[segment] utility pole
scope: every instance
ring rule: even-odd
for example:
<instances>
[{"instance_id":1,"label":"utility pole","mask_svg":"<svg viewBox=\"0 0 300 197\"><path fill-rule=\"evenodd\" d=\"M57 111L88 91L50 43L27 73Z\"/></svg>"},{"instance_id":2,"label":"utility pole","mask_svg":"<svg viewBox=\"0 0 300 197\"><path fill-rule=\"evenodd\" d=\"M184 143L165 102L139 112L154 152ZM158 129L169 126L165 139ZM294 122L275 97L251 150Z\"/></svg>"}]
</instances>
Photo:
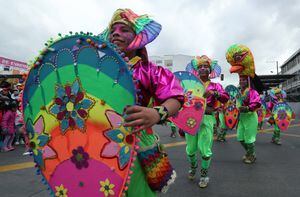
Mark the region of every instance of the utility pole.
<instances>
[{"instance_id":1,"label":"utility pole","mask_svg":"<svg viewBox=\"0 0 300 197\"><path fill-rule=\"evenodd\" d=\"M276 64L276 70L277 72L276 73L278 76L279 72L279 63L276 59L276 61L266 61L268 63L274 63L275 62ZM273 73L273 71L270 72Z\"/></svg>"}]
</instances>

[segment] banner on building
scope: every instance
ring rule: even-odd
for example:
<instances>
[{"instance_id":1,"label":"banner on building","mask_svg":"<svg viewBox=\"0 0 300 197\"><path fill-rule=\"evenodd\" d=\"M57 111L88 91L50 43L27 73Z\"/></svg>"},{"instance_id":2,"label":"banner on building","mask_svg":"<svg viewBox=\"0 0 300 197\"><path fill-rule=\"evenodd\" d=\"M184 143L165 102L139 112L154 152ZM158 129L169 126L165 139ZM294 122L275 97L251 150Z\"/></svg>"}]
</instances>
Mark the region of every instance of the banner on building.
<instances>
[{"instance_id":1,"label":"banner on building","mask_svg":"<svg viewBox=\"0 0 300 197\"><path fill-rule=\"evenodd\" d=\"M2 57L0 57L0 66L2 66L4 68L9 68L11 70L21 70L25 71L28 70L28 67L26 63L24 62L22 62L6 58Z\"/></svg>"}]
</instances>

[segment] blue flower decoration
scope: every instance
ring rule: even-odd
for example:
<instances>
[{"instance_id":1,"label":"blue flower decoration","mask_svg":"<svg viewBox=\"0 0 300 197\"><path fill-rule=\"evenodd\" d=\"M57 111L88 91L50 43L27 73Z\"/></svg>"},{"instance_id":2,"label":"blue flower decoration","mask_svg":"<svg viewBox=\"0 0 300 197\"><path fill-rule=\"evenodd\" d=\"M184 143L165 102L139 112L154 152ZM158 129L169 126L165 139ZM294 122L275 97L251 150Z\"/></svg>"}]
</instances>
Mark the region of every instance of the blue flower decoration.
<instances>
[{"instance_id":1,"label":"blue flower decoration","mask_svg":"<svg viewBox=\"0 0 300 197\"><path fill-rule=\"evenodd\" d=\"M73 128L78 128L83 131L85 127L85 121L88 116L88 111L91 109L95 102L90 98L84 95L84 93L81 89L80 84L77 78L72 85L68 85L68 84L63 87L62 85L58 84L56 88L56 97L54 100L54 104L50 107L50 111L57 119L60 123L60 127L64 135L68 128L75 129Z\"/></svg>"},{"instance_id":2,"label":"blue flower decoration","mask_svg":"<svg viewBox=\"0 0 300 197\"><path fill-rule=\"evenodd\" d=\"M133 143L133 137L131 134L127 135L124 134L121 130L117 129L113 130L110 130L106 132L105 131L105 136L111 140L111 142L105 145L107 146L103 148L109 148L110 144L112 143L116 143L119 145L119 149L114 156L116 156L118 157L119 165L120 169L123 169L129 163L130 159L131 150L131 146Z\"/></svg>"},{"instance_id":3,"label":"blue flower decoration","mask_svg":"<svg viewBox=\"0 0 300 197\"><path fill-rule=\"evenodd\" d=\"M50 139L49 135L44 133L43 134L44 126L45 125L41 125L36 131L30 118L27 122L26 125L26 130L29 135L30 140L29 145L33 153L34 159L34 160L40 167L44 168L43 153L43 149L47 144ZM41 115L40 118L36 121L42 121L42 124L44 120L43 119Z\"/></svg>"}]
</instances>

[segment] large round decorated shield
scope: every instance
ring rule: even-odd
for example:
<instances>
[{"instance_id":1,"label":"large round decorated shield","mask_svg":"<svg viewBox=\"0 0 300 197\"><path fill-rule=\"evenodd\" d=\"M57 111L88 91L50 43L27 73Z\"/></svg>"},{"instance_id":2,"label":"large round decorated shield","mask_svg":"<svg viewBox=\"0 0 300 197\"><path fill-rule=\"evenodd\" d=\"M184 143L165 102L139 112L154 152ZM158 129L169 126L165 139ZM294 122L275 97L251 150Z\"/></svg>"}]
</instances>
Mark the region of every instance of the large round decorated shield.
<instances>
[{"instance_id":1,"label":"large round decorated shield","mask_svg":"<svg viewBox=\"0 0 300 197\"><path fill-rule=\"evenodd\" d=\"M225 87L225 91L229 94L229 101L226 103L225 108L225 114L224 112L225 123L227 127L227 128L232 129L237 125L239 116L239 111L237 107L237 102L240 96L240 92L236 86L232 85L229 85Z\"/></svg>"},{"instance_id":2,"label":"large round decorated shield","mask_svg":"<svg viewBox=\"0 0 300 197\"><path fill-rule=\"evenodd\" d=\"M236 86L232 85L229 85L225 87L225 91L229 94L230 98L228 99L232 100L235 100L240 97L240 92L238 88Z\"/></svg>"},{"instance_id":3,"label":"large round decorated shield","mask_svg":"<svg viewBox=\"0 0 300 197\"><path fill-rule=\"evenodd\" d=\"M224 115L225 123L227 127L228 128L232 130L233 129L234 129L238 122L239 115L239 111L235 104L229 103L229 104L225 106L225 111Z\"/></svg>"},{"instance_id":4,"label":"large round decorated shield","mask_svg":"<svg viewBox=\"0 0 300 197\"><path fill-rule=\"evenodd\" d=\"M291 122L295 117L294 113L291 107L285 102L280 102L275 105L272 112L273 114L274 119L276 124L279 128L282 131L286 131L288 128Z\"/></svg>"},{"instance_id":5,"label":"large round decorated shield","mask_svg":"<svg viewBox=\"0 0 300 197\"><path fill-rule=\"evenodd\" d=\"M131 129L122 127L123 119L122 115L124 107L135 103L135 91L133 81L126 63L113 46L89 34L80 33L75 35L64 36L57 40L50 40L33 63L24 88L23 99L23 111L26 124L26 128L30 138L30 145L38 171L43 177L44 182L48 185L52 195L61 196L107 196L111 195L120 196L126 190L130 180L130 169L135 154L135 136L131 134Z\"/></svg>"},{"instance_id":6,"label":"large round decorated shield","mask_svg":"<svg viewBox=\"0 0 300 197\"><path fill-rule=\"evenodd\" d=\"M202 121L206 106L206 101L203 97L204 91L205 93L205 88L201 81L194 75L192 73L184 71L179 71L174 73L176 77L180 82L184 90L184 104L181 110L176 114L172 117L170 119L176 126L187 133L191 135L196 135L199 130L200 130L200 126Z\"/></svg>"}]
</instances>

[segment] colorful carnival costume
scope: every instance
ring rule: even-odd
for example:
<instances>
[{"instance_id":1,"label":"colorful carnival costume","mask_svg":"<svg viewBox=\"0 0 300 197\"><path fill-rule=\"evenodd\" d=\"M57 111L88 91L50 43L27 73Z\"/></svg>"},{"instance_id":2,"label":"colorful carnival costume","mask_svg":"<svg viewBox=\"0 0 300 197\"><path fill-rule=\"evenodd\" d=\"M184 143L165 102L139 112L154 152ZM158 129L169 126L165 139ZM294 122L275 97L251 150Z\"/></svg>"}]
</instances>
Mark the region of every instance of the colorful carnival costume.
<instances>
[{"instance_id":1,"label":"colorful carnival costume","mask_svg":"<svg viewBox=\"0 0 300 197\"><path fill-rule=\"evenodd\" d=\"M177 128L175 124L171 122L167 122L167 125L170 126L171 130L171 132L170 137L175 138L176 138L176 136Z\"/></svg>"},{"instance_id":2,"label":"colorful carnival costume","mask_svg":"<svg viewBox=\"0 0 300 197\"><path fill-rule=\"evenodd\" d=\"M272 88L270 92L270 100L268 104L268 109L271 113L273 110L274 106L281 102L283 102L286 97L286 93L282 90L279 88ZM281 131L277 124L276 123L274 119L274 116L271 116L270 119L274 120L272 121L274 125L274 131L271 142L278 145L281 145L280 136Z\"/></svg>"},{"instance_id":3,"label":"colorful carnival costume","mask_svg":"<svg viewBox=\"0 0 300 197\"><path fill-rule=\"evenodd\" d=\"M146 108L152 96L157 104L164 103L172 98L171 103L179 107L183 99L183 91L179 83L171 72L155 65L148 61L145 45L153 40L160 32L161 26L144 15L139 17L130 10L117 10L107 31L109 33L101 36L95 36L90 33L71 33L63 36L59 34L58 40L50 39L33 63L27 77L22 98L22 105L26 127L30 140L29 145L32 151L38 174L42 175L42 182L47 186L51 196L72 196L76 197L85 196L156 196L156 192L163 192L167 190L170 183L174 181L176 174L160 144L158 136L149 129L138 132L136 126L128 126L126 109L133 107L147 109L154 119L150 119L151 123L165 120L169 112L162 106L155 108ZM108 40L111 27L115 22L127 24L135 41L127 46L136 52L135 57L130 60L126 58L126 54Z\"/></svg>"},{"instance_id":4,"label":"colorful carnival costume","mask_svg":"<svg viewBox=\"0 0 300 197\"><path fill-rule=\"evenodd\" d=\"M147 107L152 97L157 105L170 98L174 98L182 102L183 100L183 91L179 83L170 71L161 67L157 66L148 60L147 49L146 51L145 45L155 39L158 35L161 29L161 25L151 19L146 15L139 16L128 9L118 9L113 16L109 26L101 35L104 39L109 39L110 28L116 23L123 23L131 27L135 31L136 36L132 43L128 46L127 50L136 50L137 56L131 59L128 63L132 65L132 70L138 97L138 104ZM145 129L138 135L140 148L138 154L139 159L134 162L134 168L127 194L129 196L156 196L155 191L164 190L163 186L173 181L176 175L161 148L158 136L152 131L148 129L146 133ZM161 176L164 174L168 176Z\"/></svg>"},{"instance_id":5,"label":"colorful carnival costume","mask_svg":"<svg viewBox=\"0 0 300 197\"><path fill-rule=\"evenodd\" d=\"M215 107L217 102L225 103L229 98L228 94L224 90L221 84L212 82L209 80L204 83L206 92L212 92L206 99L206 110L199 131L195 136L187 134L187 132L185 136L187 145L186 150L187 156L190 163L189 178L191 180L195 178L196 170L198 166L197 157L197 152L199 151L201 155L202 159L201 164L201 176L200 180L199 185L202 188L206 187L209 181L208 172L209 167L211 162L212 152L213 138L213 128L216 121L214 113L217 109ZM205 64L209 66L210 73L214 73L214 67L211 60L207 56L203 56L199 57L193 59L191 63L195 71L199 71L201 66ZM198 72L194 72L198 75L199 76Z\"/></svg>"},{"instance_id":6,"label":"colorful carnival costume","mask_svg":"<svg viewBox=\"0 0 300 197\"><path fill-rule=\"evenodd\" d=\"M243 45L238 45L236 44L231 46L228 50L226 54L226 58L229 64L231 64L230 73L238 73L240 78L241 96L238 100L239 109L240 113L239 120L237 128L237 140L239 141L246 151L246 155L242 158L245 163L254 163L256 159L255 152L255 145L258 123L258 117L256 111L261 105L260 101L260 97L257 91L251 87L252 80L257 79L255 74L255 70L254 59L252 54L249 48ZM242 84L243 79L245 80L245 84L242 88Z\"/></svg>"}]
</instances>

